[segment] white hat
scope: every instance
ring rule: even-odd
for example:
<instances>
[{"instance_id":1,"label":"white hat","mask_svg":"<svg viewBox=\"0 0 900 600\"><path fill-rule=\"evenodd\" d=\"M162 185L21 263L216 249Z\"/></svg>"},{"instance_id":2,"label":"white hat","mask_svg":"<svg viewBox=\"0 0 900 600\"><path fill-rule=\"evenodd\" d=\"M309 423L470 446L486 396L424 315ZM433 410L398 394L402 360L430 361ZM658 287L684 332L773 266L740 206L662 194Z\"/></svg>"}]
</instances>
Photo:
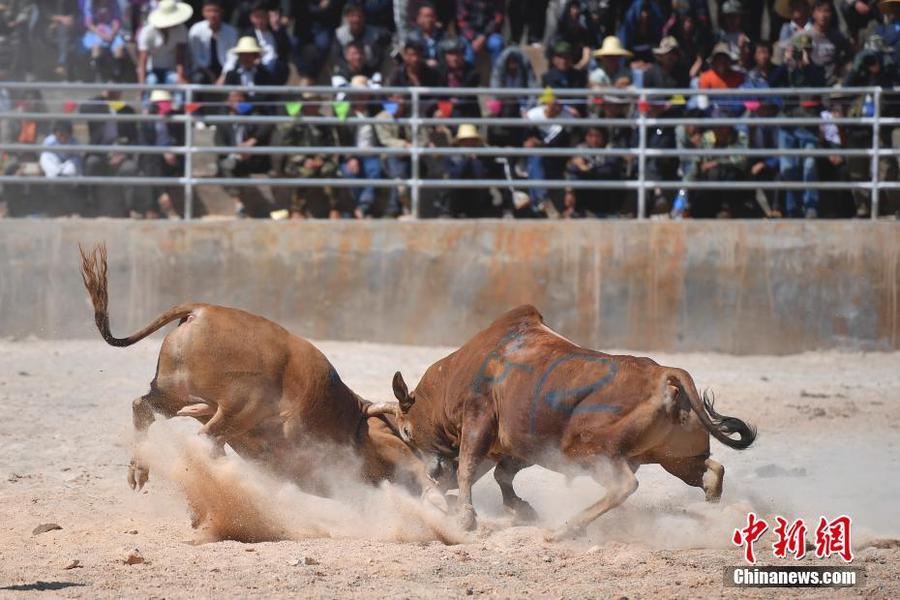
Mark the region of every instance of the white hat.
<instances>
[{"instance_id":1,"label":"white hat","mask_svg":"<svg viewBox=\"0 0 900 600\"><path fill-rule=\"evenodd\" d=\"M603 41L601 48L593 52L593 56L600 58L605 56L618 57L630 57L634 54L622 46L621 42L617 36L606 36Z\"/></svg>"},{"instance_id":2,"label":"white hat","mask_svg":"<svg viewBox=\"0 0 900 600\"><path fill-rule=\"evenodd\" d=\"M454 142L457 143L463 140L475 139L482 143L485 143L476 126L472 124L463 124L459 126Z\"/></svg>"},{"instance_id":3,"label":"white hat","mask_svg":"<svg viewBox=\"0 0 900 600\"><path fill-rule=\"evenodd\" d=\"M239 39L235 47L229 50L230 53L235 54L261 54L262 50L259 46L255 37L253 36L244 36Z\"/></svg>"},{"instance_id":4,"label":"white hat","mask_svg":"<svg viewBox=\"0 0 900 600\"><path fill-rule=\"evenodd\" d=\"M150 102L165 102L172 101L172 96L170 92L166 90L153 90L151 93L149 98Z\"/></svg>"},{"instance_id":5,"label":"white hat","mask_svg":"<svg viewBox=\"0 0 900 600\"><path fill-rule=\"evenodd\" d=\"M148 21L150 25L157 29L164 29L184 23L189 20L193 13L193 9L189 4L172 0L160 0L157 8L150 13L148 17Z\"/></svg>"}]
</instances>

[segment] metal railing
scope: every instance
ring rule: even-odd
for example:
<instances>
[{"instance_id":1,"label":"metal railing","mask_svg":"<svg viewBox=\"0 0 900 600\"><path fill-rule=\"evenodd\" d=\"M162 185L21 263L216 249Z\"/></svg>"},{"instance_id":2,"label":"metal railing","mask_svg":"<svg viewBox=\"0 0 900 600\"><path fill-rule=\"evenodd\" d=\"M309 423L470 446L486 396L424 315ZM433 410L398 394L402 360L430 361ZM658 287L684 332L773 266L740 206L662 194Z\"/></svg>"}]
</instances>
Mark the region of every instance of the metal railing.
<instances>
[{"instance_id":1,"label":"metal railing","mask_svg":"<svg viewBox=\"0 0 900 600\"><path fill-rule=\"evenodd\" d=\"M182 186L185 193L185 218L194 216L194 189L200 185L295 187L315 186L393 188L401 184L410 188L412 216L420 216L420 191L424 189L475 188L523 189L636 190L638 219L647 218L647 190L868 190L871 195L871 218L879 217L879 191L900 189L899 181L880 181L879 159L900 157L900 149L881 146L881 128L900 125L900 119L882 117L883 97L893 91L877 87L841 88L840 95L871 98L872 116L852 118L740 117L702 118L702 126L759 127L817 127L825 125L871 129L870 148L747 149L720 148L648 148L648 133L651 129L671 128L695 122L682 118L653 117L651 107L679 97L684 104L693 98L742 100L748 98L818 96L827 97L839 91L832 88L796 88L711 90L683 89L650 89L552 90L558 101L588 106L597 97L613 95L633 114L617 118L559 118L536 121L521 117L440 118L422 115L424 106L441 97L507 98L532 99L534 104L545 90L497 88L365 88L306 86L228 86L38 83L0 82L0 92L36 90L46 94L115 90L135 95L159 89L182 94L187 107L200 97L223 96L234 90L257 95L256 104L281 106L307 92L322 97L366 95L376 97L403 95L409 99L409 116L397 118L319 116L194 114L194 110L167 116L151 114L98 114L52 111L11 110L0 113L0 120L110 122L162 121L184 125L184 144L175 146L75 144L60 147L71 153L126 152L130 154L176 154L184 157L184 169L181 177L109 176L48 177L0 174L0 183L17 183L152 186ZM695 157L835 157L867 157L871 163L868 181L696 181L648 179L647 159ZM282 177L265 179L249 178L202 177L195 175L194 159L196 155L232 153L276 155L307 154L330 154L344 156L401 156L410 158L410 177L405 179L311 178ZM430 179L421 177L421 158L461 155L525 158L530 157L619 156L635 161L635 179L592 181L565 179ZM209 125L238 123L349 126L388 124L409 126L410 148L334 146L308 147L284 146L196 146L193 134L198 121ZM441 126L454 127L464 124L525 128L550 125L575 128L598 127L622 127L637 130L638 147L571 148L477 147L435 147L419 145L419 129ZM44 148L41 144L0 143L0 153L38 153ZM203 103L221 106L224 101Z\"/></svg>"}]
</instances>

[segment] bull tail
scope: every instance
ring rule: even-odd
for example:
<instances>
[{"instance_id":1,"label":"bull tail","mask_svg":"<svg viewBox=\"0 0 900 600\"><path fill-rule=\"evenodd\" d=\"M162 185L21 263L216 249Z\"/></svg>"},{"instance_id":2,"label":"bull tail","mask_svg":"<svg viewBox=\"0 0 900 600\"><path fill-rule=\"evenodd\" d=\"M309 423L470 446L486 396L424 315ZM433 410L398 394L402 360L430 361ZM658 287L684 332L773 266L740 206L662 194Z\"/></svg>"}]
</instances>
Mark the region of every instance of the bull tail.
<instances>
[{"instance_id":1,"label":"bull tail","mask_svg":"<svg viewBox=\"0 0 900 600\"><path fill-rule=\"evenodd\" d=\"M87 252L80 246L82 279L87 290L94 308L95 323L102 337L108 344L118 347L125 347L133 344L153 333L171 321L187 317L199 305L191 304L179 305L171 308L141 330L126 338L116 338L110 333L108 310L108 290L107 275L108 267L106 245L101 243L95 246L92 251Z\"/></svg>"},{"instance_id":2,"label":"bull tail","mask_svg":"<svg viewBox=\"0 0 900 600\"><path fill-rule=\"evenodd\" d=\"M738 418L721 415L714 410L714 398L710 398L705 392L701 398L690 375L686 371L679 369L671 369L668 379L679 391L687 397L693 410L703 425L713 437L728 447L740 450L748 448L755 441L757 433L756 429ZM733 438L731 434L737 434L739 438Z\"/></svg>"}]
</instances>

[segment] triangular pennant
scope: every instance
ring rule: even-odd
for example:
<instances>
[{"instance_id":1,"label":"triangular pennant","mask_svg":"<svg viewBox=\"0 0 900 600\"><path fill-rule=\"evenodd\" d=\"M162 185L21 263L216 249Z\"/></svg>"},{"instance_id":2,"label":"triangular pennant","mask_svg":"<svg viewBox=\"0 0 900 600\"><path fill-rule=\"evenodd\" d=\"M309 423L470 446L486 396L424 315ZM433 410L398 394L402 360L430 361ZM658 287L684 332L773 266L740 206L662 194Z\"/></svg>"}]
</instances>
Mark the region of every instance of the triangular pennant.
<instances>
[{"instance_id":1,"label":"triangular pennant","mask_svg":"<svg viewBox=\"0 0 900 600\"><path fill-rule=\"evenodd\" d=\"M439 116L442 118L450 118L453 112L453 102L450 100L443 100L437 102Z\"/></svg>"},{"instance_id":2,"label":"triangular pennant","mask_svg":"<svg viewBox=\"0 0 900 600\"><path fill-rule=\"evenodd\" d=\"M69 100L64 103L63 108L64 113L71 113L76 111L78 107L77 102Z\"/></svg>"},{"instance_id":3,"label":"triangular pennant","mask_svg":"<svg viewBox=\"0 0 900 600\"><path fill-rule=\"evenodd\" d=\"M390 114L391 116L395 116L398 110L398 102L383 102L383 106L384 110Z\"/></svg>"},{"instance_id":4,"label":"triangular pennant","mask_svg":"<svg viewBox=\"0 0 900 600\"><path fill-rule=\"evenodd\" d=\"M199 110L202 106L202 102L186 102L185 105L185 113L191 114Z\"/></svg>"},{"instance_id":5,"label":"triangular pennant","mask_svg":"<svg viewBox=\"0 0 900 600\"><path fill-rule=\"evenodd\" d=\"M117 113L123 109L126 105L126 102L119 100L108 100L107 104L109 108L112 112Z\"/></svg>"},{"instance_id":6,"label":"triangular pennant","mask_svg":"<svg viewBox=\"0 0 900 600\"><path fill-rule=\"evenodd\" d=\"M682 94L677 94L672 96L670 100L670 104L674 106L682 106L687 103L686 99Z\"/></svg>"},{"instance_id":7,"label":"triangular pennant","mask_svg":"<svg viewBox=\"0 0 900 600\"><path fill-rule=\"evenodd\" d=\"M556 98L552 88L547 85L539 97L539 103L544 105L548 104L552 104Z\"/></svg>"},{"instance_id":8,"label":"triangular pennant","mask_svg":"<svg viewBox=\"0 0 900 600\"><path fill-rule=\"evenodd\" d=\"M287 102L284 106L286 112L289 116L294 117L298 116L302 110L303 102Z\"/></svg>"},{"instance_id":9,"label":"triangular pennant","mask_svg":"<svg viewBox=\"0 0 900 600\"><path fill-rule=\"evenodd\" d=\"M337 101L333 103L333 109L335 116L341 120L345 120L349 114L351 105L349 101L344 100L342 101Z\"/></svg>"},{"instance_id":10,"label":"triangular pennant","mask_svg":"<svg viewBox=\"0 0 900 600\"><path fill-rule=\"evenodd\" d=\"M172 101L168 100L156 101L155 104L157 107L159 114L166 115L172 111L173 105Z\"/></svg>"}]
</instances>

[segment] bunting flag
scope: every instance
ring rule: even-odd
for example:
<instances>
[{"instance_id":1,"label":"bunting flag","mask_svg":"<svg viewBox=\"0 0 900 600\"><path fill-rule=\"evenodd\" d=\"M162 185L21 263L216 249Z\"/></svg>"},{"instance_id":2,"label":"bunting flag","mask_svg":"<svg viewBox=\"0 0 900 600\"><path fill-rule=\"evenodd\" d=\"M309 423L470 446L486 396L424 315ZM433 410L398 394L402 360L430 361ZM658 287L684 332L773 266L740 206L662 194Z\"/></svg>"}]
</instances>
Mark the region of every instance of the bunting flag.
<instances>
[{"instance_id":1,"label":"bunting flag","mask_svg":"<svg viewBox=\"0 0 900 600\"><path fill-rule=\"evenodd\" d=\"M185 113L192 114L201 108L204 105L200 102L186 102L185 105Z\"/></svg>"},{"instance_id":2,"label":"bunting flag","mask_svg":"<svg viewBox=\"0 0 900 600\"><path fill-rule=\"evenodd\" d=\"M391 116L395 116L398 110L398 102L383 102L383 107L386 112L388 112Z\"/></svg>"},{"instance_id":3,"label":"bunting flag","mask_svg":"<svg viewBox=\"0 0 900 600\"><path fill-rule=\"evenodd\" d=\"M253 111L253 104L248 102L241 102L236 104L236 109L237 113L241 115L247 115Z\"/></svg>"},{"instance_id":4,"label":"bunting flag","mask_svg":"<svg viewBox=\"0 0 900 600\"><path fill-rule=\"evenodd\" d=\"M287 102L284 106L286 112L289 116L294 117L298 116L302 110L303 104L302 102Z\"/></svg>"},{"instance_id":5,"label":"bunting flag","mask_svg":"<svg viewBox=\"0 0 900 600\"><path fill-rule=\"evenodd\" d=\"M117 113L123 109L126 105L126 102L119 100L108 100L107 104L109 108L112 112Z\"/></svg>"},{"instance_id":6,"label":"bunting flag","mask_svg":"<svg viewBox=\"0 0 900 600\"><path fill-rule=\"evenodd\" d=\"M650 104L646 99L641 99L638 103L638 110L640 114L644 115L648 113Z\"/></svg>"},{"instance_id":7,"label":"bunting flag","mask_svg":"<svg viewBox=\"0 0 900 600\"><path fill-rule=\"evenodd\" d=\"M76 111L78 107L77 102L70 100L64 103L63 108L64 113L71 113Z\"/></svg>"},{"instance_id":8,"label":"bunting flag","mask_svg":"<svg viewBox=\"0 0 900 600\"><path fill-rule=\"evenodd\" d=\"M344 100L340 101L333 102L333 109L335 116L342 120L346 120L349 114L351 105L349 101Z\"/></svg>"},{"instance_id":9,"label":"bunting flag","mask_svg":"<svg viewBox=\"0 0 900 600\"><path fill-rule=\"evenodd\" d=\"M164 115L168 115L171 111L172 113L173 105L172 101L168 100L163 100L161 101L157 101L153 104L155 104L158 110L159 114Z\"/></svg>"},{"instance_id":10,"label":"bunting flag","mask_svg":"<svg viewBox=\"0 0 900 600\"><path fill-rule=\"evenodd\" d=\"M539 103L543 105L552 104L556 99L555 95L552 88L548 86L543 91L539 97Z\"/></svg>"},{"instance_id":11,"label":"bunting flag","mask_svg":"<svg viewBox=\"0 0 900 600\"><path fill-rule=\"evenodd\" d=\"M495 116L499 115L502 111L503 105L501 101L497 99L491 99L486 102L486 107L489 114Z\"/></svg>"},{"instance_id":12,"label":"bunting flag","mask_svg":"<svg viewBox=\"0 0 900 600\"><path fill-rule=\"evenodd\" d=\"M670 104L674 106L683 106L687 104L687 102L684 96L680 94L675 94L677 95L672 96L670 100Z\"/></svg>"},{"instance_id":13,"label":"bunting flag","mask_svg":"<svg viewBox=\"0 0 900 600\"><path fill-rule=\"evenodd\" d=\"M437 102L438 113L441 118L450 118L453 112L453 102L450 100L442 100Z\"/></svg>"},{"instance_id":14,"label":"bunting flag","mask_svg":"<svg viewBox=\"0 0 900 600\"><path fill-rule=\"evenodd\" d=\"M744 105L747 110L751 112L755 112L759 110L761 103L759 100L752 99L744 102Z\"/></svg>"}]
</instances>

